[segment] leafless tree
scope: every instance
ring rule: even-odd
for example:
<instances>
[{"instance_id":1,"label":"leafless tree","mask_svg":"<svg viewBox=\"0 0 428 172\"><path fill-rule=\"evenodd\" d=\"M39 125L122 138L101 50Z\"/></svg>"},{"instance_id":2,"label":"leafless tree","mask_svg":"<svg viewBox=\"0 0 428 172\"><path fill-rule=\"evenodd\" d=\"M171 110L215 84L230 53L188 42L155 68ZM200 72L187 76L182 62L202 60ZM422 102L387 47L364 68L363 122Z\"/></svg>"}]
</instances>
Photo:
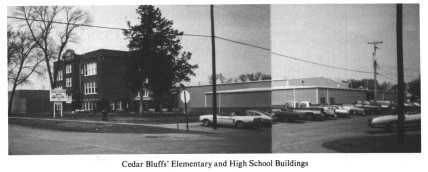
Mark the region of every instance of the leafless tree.
<instances>
[{"instance_id":1,"label":"leafless tree","mask_svg":"<svg viewBox=\"0 0 428 172\"><path fill-rule=\"evenodd\" d=\"M227 79L222 73L218 73L217 75L216 73L216 79L215 77L216 81L217 81L217 80L221 82L219 83L229 83L233 80L229 79ZM209 77L208 75L209 83L212 84L212 75L210 75Z\"/></svg>"},{"instance_id":2,"label":"leafless tree","mask_svg":"<svg viewBox=\"0 0 428 172\"><path fill-rule=\"evenodd\" d=\"M55 87L59 68L54 69L52 66L53 61L56 60L61 61L62 54L68 43L77 41L77 36L75 32L76 29L89 24L92 22L89 14L79 8L71 6L60 7L58 6L20 6L15 8L14 16L25 19L25 25L29 31L30 34L33 41L35 41L37 47L41 49L43 55L51 86L51 89ZM59 28L61 32L54 32L55 24L64 24L64 27Z\"/></svg>"},{"instance_id":3,"label":"leafless tree","mask_svg":"<svg viewBox=\"0 0 428 172\"><path fill-rule=\"evenodd\" d=\"M10 27L8 26L7 34L8 38L8 82L11 84L12 88L11 94L9 98L9 106L8 113L11 113L12 104L16 88L19 85L25 84L29 83L29 77L34 73L41 75L44 73L39 69L39 65L43 60L37 52L37 46L35 42L31 37L29 33L24 31L15 31Z\"/></svg>"}]
</instances>

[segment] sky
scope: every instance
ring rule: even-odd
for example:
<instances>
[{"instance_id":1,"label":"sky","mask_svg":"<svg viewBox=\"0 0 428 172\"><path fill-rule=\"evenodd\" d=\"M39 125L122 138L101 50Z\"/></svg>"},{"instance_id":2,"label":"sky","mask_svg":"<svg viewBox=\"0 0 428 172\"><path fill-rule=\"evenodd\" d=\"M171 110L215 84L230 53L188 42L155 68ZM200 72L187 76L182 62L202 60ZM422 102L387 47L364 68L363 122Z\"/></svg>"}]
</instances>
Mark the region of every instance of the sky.
<instances>
[{"instance_id":1,"label":"sky","mask_svg":"<svg viewBox=\"0 0 428 172\"><path fill-rule=\"evenodd\" d=\"M246 43L266 48L270 48L270 16L269 5L219 5L214 7L215 33L216 36ZM221 73L227 78L234 78L241 74L261 72L270 75L270 52L216 39L216 72ZM157 5L160 9L164 17L174 22L174 28L184 32L184 34L211 35L210 14L210 5ZM127 45L129 41L125 39L122 31L96 28L85 28L78 31L79 39L78 43L71 44L66 48L73 49L78 54L82 54L99 49L128 50ZM209 77L212 73L211 62L212 58L211 47L211 38L199 37L183 36L181 42L183 47L182 51L188 51L193 54L190 63L199 65L199 68L195 70L196 76L191 78L191 82L184 85L196 85L209 84ZM138 24L138 16L135 11L138 6L81 6L81 8L89 13L93 20L92 25L120 28L127 28L126 21L131 21L131 25ZM49 81L45 81L25 87L38 89L43 88L42 82L47 88ZM10 7L8 12L14 9ZM42 80L40 77L35 80Z\"/></svg>"},{"instance_id":2,"label":"sky","mask_svg":"<svg viewBox=\"0 0 428 172\"><path fill-rule=\"evenodd\" d=\"M395 5L383 4L367 4L301 5L283 4L285 5L215 5L214 11L215 29L216 36L270 49L275 53L318 63L354 70L373 72L373 46L367 43L374 41L384 41L378 45L377 60L380 67L378 72L386 77L378 76L379 83L385 81L396 83L397 74L395 24ZM216 47L217 73L221 73L227 78L237 77L241 74L261 72L272 75L273 79L317 77L323 77L340 80L373 78L373 73L360 73L334 69L297 61L270 53L269 51L216 39ZM187 34L210 35L210 5L156 5L161 11L163 16L174 22L173 27ZM404 58L405 80L407 82L417 78L420 72L419 15L419 5L404 5ZM79 41L68 45L66 49L73 49L79 55L100 49L127 50L127 41L120 30L113 30L87 27L77 30ZM195 70L196 75L187 85L202 85L209 84L208 78L212 71L211 64L211 38L182 36L182 51L188 51L192 53L191 64L198 64L199 68ZM126 22L130 20L132 25L139 23L135 11L138 6L78 6L90 14L93 21L92 25L120 28L127 28ZM33 84L22 87L19 89L48 89L49 83L46 74L46 78L34 77ZM8 16L13 11L13 7L8 7ZM11 18L8 23L14 22Z\"/></svg>"},{"instance_id":3,"label":"sky","mask_svg":"<svg viewBox=\"0 0 428 172\"><path fill-rule=\"evenodd\" d=\"M336 69L302 62L272 54L272 71L274 79L309 77L316 77L320 76L338 80L373 78L373 46L367 42L382 41L376 54L376 58L379 66L378 73L382 75L377 77L380 83L384 81L395 83L397 79L396 30L396 6L389 4L348 4L294 5L273 5L271 9L272 43L272 51L281 54L305 60L332 66L354 70L372 72L367 74ZM419 5L404 5L403 12L404 38L404 59L405 81L410 81L418 77L420 70L419 19Z\"/></svg>"}]
</instances>

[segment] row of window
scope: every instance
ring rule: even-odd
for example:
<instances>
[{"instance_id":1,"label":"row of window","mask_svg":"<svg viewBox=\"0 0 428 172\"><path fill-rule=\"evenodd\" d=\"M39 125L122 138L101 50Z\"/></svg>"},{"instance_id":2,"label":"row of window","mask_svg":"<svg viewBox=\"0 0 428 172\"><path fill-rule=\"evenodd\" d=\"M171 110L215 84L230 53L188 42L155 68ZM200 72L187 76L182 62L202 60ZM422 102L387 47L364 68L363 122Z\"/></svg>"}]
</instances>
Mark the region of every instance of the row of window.
<instances>
[{"instance_id":1,"label":"row of window","mask_svg":"<svg viewBox=\"0 0 428 172\"><path fill-rule=\"evenodd\" d=\"M86 82L88 83L84 83L84 94L96 94L96 82ZM71 87L72 83L71 78L66 78L66 87ZM63 89L63 87L62 86L58 86L55 88L59 89Z\"/></svg>"},{"instance_id":2,"label":"row of window","mask_svg":"<svg viewBox=\"0 0 428 172\"><path fill-rule=\"evenodd\" d=\"M71 87L72 85L72 78L71 77L67 77L66 80L66 87Z\"/></svg>"},{"instance_id":3,"label":"row of window","mask_svg":"<svg viewBox=\"0 0 428 172\"><path fill-rule=\"evenodd\" d=\"M320 103L322 104L326 104L327 102L326 103L326 98L325 97L321 97L320 99ZM330 97L329 100L329 104L335 104L335 99L332 97Z\"/></svg>"},{"instance_id":4,"label":"row of window","mask_svg":"<svg viewBox=\"0 0 428 172\"><path fill-rule=\"evenodd\" d=\"M97 106L95 101L86 101L82 102L82 109L83 109L88 111L93 110L98 108L95 106ZM110 104L110 110L123 110L122 101L112 101ZM127 108L128 105L129 104L125 104Z\"/></svg>"},{"instance_id":5,"label":"row of window","mask_svg":"<svg viewBox=\"0 0 428 172\"><path fill-rule=\"evenodd\" d=\"M122 102L121 101L117 101L116 104L114 101L110 103L110 109L113 110L123 110L122 107Z\"/></svg>"},{"instance_id":6,"label":"row of window","mask_svg":"<svg viewBox=\"0 0 428 172\"><path fill-rule=\"evenodd\" d=\"M96 94L96 82L86 82L88 83L84 83L84 94Z\"/></svg>"},{"instance_id":7,"label":"row of window","mask_svg":"<svg viewBox=\"0 0 428 172\"><path fill-rule=\"evenodd\" d=\"M147 90L143 90L143 97L149 97L149 93L151 93ZM140 97L140 92L137 92L137 97Z\"/></svg>"},{"instance_id":8,"label":"row of window","mask_svg":"<svg viewBox=\"0 0 428 172\"><path fill-rule=\"evenodd\" d=\"M84 76L96 75L97 73L97 63L93 62L95 63L89 63L84 65L83 69L82 73L83 71Z\"/></svg>"},{"instance_id":9,"label":"row of window","mask_svg":"<svg viewBox=\"0 0 428 172\"><path fill-rule=\"evenodd\" d=\"M66 65L66 74L71 73L72 72L72 68L71 64L67 64L69 65Z\"/></svg>"},{"instance_id":10,"label":"row of window","mask_svg":"<svg viewBox=\"0 0 428 172\"><path fill-rule=\"evenodd\" d=\"M86 110L90 111L88 110L92 110L96 109L96 103L93 101L86 101L82 102L82 109Z\"/></svg>"},{"instance_id":11,"label":"row of window","mask_svg":"<svg viewBox=\"0 0 428 172\"><path fill-rule=\"evenodd\" d=\"M85 76L97 75L97 63L93 62L95 63L89 63L84 65L82 70L82 74ZM61 81L63 79L63 75L62 70L59 70L58 72L57 81ZM66 67L66 74L67 74L72 72L72 68L71 64L67 64Z\"/></svg>"}]
</instances>

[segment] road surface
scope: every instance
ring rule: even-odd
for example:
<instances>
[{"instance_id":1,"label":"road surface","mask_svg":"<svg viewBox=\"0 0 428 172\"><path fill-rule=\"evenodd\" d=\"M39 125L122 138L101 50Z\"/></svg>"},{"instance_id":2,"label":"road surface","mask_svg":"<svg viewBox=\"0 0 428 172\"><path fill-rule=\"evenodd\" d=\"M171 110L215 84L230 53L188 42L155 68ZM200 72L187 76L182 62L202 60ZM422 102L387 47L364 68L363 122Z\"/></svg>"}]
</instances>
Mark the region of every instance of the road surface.
<instances>
[{"instance_id":1,"label":"road surface","mask_svg":"<svg viewBox=\"0 0 428 172\"><path fill-rule=\"evenodd\" d=\"M396 135L396 133L392 133L386 132L382 129L374 129L367 126L368 119L374 116L353 116L350 118L340 118L323 121L304 121L293 123L278 123L273 125L272 130L272 152L275 153L337 153L336 151L325 148L320 145L325 142L350 137L373 136L392 135ZM413 133L421 131L408 131Z\"/></svg>"}]
</instances>

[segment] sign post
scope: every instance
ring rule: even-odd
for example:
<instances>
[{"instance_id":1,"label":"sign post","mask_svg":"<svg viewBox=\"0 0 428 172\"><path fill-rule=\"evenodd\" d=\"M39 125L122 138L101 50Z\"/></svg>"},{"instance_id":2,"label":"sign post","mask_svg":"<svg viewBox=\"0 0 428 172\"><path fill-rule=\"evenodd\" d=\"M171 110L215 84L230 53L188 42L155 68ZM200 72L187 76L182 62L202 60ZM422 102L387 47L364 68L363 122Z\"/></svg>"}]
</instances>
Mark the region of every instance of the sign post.
<instances>
[{"instance_id":1,"label":"sign post","mask_svg":"<svg viewBox=\"0 0 428 172\"><path fill-rule=\"evenodd\" d=\"M50 92L50 101L53 102L54 102L53 111L53 115L54 119L56 115L56 111L55 107L58 105L59 108L60 106L60 113L62 118L63 116L63 107L62 102L65 102L67 98L66 91L67 90L61 89L51 89Z\"/></svg>"},{"instance_id":2,"label":"sign post","mask_svg":"<svg viewBox=\"0 0 428 172\"><path fill-rule=\"evenodd\" d=\"M176 116L176 117L177 122L176 120L177 127L178 132L179 130L179 122L178 113L176 109L177 105L178 105L177 102L179 100L175 100L178 98L178 89L174 89L170 91L171 93L174 97L173 102L174 100L174 104L173 108L174 106L173 110ZM177 97L174 96L177 95Z\"/></svg>"},{"instance_id":3,"label":"sign post","mask_svg":"<svg viewBox=\"0 0 428 172\"><path fill-rule=\"evenodd\" d=\"M183 90L180 94L180 97L182 101L185 105L185 110L186 122L186 126L187 132L189 131L188 126L188 120L187 107L187 103L188 103L190 99L190 95L188 91L187 90Z\"/></svg>"}]
</instances>

